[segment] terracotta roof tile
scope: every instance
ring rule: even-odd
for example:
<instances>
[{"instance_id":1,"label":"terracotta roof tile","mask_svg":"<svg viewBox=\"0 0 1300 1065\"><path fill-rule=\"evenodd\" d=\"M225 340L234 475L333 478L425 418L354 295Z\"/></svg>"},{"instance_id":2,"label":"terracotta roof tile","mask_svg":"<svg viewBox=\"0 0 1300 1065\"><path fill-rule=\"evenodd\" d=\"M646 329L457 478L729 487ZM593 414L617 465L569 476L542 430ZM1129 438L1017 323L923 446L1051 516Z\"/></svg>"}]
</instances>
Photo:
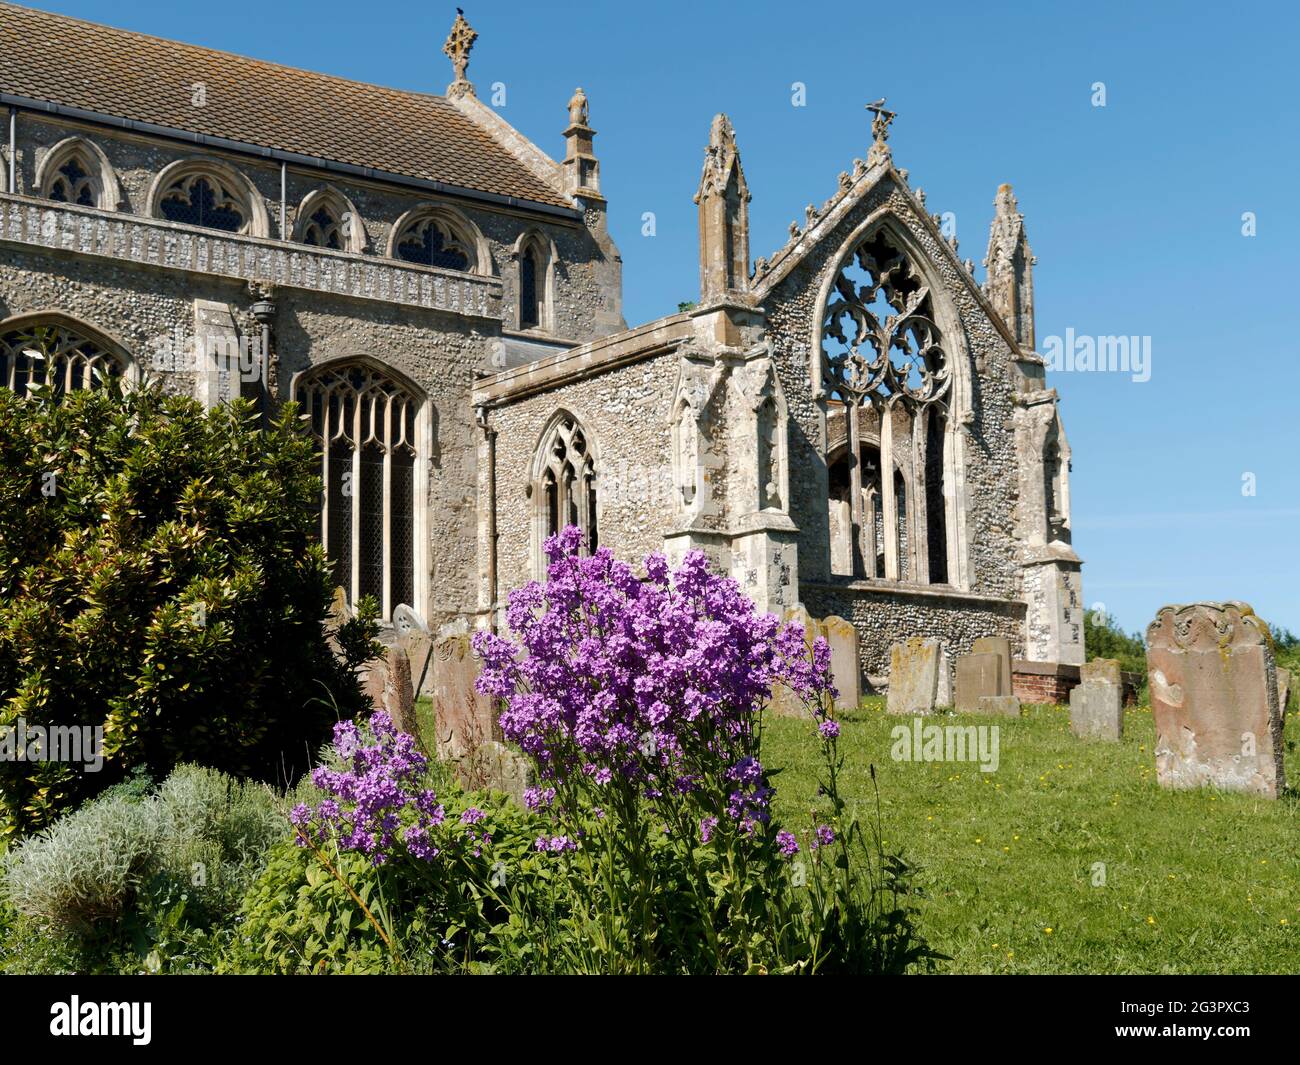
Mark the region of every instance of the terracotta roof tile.
<instances>
[{"instance_id":1,"label":"terracotta roof tile","mask_svg":"<svg viewBox=\"0 0 1300 1065\"><path fill-rule=\"evenodd\" d=\"M442 97L366 84L104 26L0 2L0 92L102 114L413 177L558 206L573 206L487 133ZM199 81L206 86L206 106L192 106L192 86Z\"/></svg>"}]
</instances>

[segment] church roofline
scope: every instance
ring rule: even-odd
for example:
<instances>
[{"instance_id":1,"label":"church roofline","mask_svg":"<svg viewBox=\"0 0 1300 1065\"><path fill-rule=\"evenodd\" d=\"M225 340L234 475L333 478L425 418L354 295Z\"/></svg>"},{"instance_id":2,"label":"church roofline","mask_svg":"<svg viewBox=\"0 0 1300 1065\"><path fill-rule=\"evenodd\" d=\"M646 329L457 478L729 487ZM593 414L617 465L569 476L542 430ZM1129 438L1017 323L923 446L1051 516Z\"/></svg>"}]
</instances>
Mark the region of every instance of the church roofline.
<instances>
[{"instance_id":1,"label":"church roofline","mask_svg":"<svg viewBox=\"0 0 1300 1065\"><path fill-rule=\"evenodd\" d=\"M351 164L319 156L311 156L256 144L63 105L52 102L0 92L0 106L105 126L144 135L169 139L205 148L232 152L355 178L375 181L562 218L576 222L583 219L582 209L572 206L559 206L525 198L495 193L373 167Z\"/></svg>"},{"instance_id":2,"label":"church roofline","mask_svg":"<svg viewBox=\"0 0 1300 1065\"><path fill-rule=\"evenodd\" d=\"M0 2L0 78L7 104L279 160L536 210L547 208L580 218L575 201L538 174L537 160L527 160L446 97L365 83ZM160 79L160 71L184 71L172 84ZM202 85L206 103L196 107L190 95Z\"/></svg>"}]
</instances>

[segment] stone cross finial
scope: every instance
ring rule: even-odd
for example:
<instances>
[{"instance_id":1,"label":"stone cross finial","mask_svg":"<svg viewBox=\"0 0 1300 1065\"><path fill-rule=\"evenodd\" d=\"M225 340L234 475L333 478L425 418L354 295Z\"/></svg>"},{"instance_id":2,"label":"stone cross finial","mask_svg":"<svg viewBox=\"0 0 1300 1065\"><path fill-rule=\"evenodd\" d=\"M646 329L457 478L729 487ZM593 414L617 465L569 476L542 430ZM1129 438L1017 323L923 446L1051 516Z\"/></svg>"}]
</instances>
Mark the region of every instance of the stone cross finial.
<instances>
[{"instance_id":1,"label":"stone cross finial","mask_svg":"<svg viewBox=\"0 0 1300 1065\"><path fill-rule=\"evenodd\" d=\"M465 77L471 50L478 35L466 20L462 9L457 8L457 16L442 50L451 60L456 78L446 93L450 96L465 94L474 95L473 86Z\"/></svg>"},{"instance_id":2,"label":"stone cross finial","mask_svg":"<svg viewBox=\"0 0 1300 1065\"><path fill-rule=\"evenodd\" d=\"M867 163L869 167L881 162L889 162L892 158L892 152L887 142L889 126L896 117L896 113L885 108L885 97L865 106L873 115L872 125L873 143L868 154Z\"/></svg>"}]
</instances>

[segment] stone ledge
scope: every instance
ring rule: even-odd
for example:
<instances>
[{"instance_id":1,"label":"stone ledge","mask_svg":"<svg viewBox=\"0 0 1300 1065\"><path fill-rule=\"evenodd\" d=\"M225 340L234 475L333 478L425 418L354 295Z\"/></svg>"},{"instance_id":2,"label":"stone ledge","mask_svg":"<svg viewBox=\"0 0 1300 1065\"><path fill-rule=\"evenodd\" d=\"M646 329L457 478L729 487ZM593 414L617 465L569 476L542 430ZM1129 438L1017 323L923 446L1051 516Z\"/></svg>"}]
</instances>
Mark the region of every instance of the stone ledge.
<instances>
[{"instance_id":1,"label":"stone ledge","mask_svg":"<svg viewBox=\"0 0 1300 1065\"><path fill-rule=\"evenodd\" d=\"M692 339L689 313L679 313L589 342L565 352L477 379L474 383L471 401L474 406L498 406L522 399L541 391L552 389L671 352Z\"/></svg>"},{"instance_id":2,"label":"stone ledge","mask_svg":"<svg viewBox=\"0 0 1300 1065\"><path fill-rule=\"evenodd\" d=\"M503 287L498 279L325 250L270 239L207 231L156 219L55 203L24 196L0 194L0 242L93 256L121 262L185 271L423 308L466 316L500 320Z\"/></svg>"},{"instance_id":3,"label":"stone ledge","mask_svg":"<svg viewBox=\"0 0 1300 1065\"><path fill-rule=\"evenodd\" d=\"M800 581L800 586L818 590L887 597L931 599L944 600L959 604L1001 608L1012 613L1026 612L1027 605L1024 601L945 587L909 584L897 582L846 578L842 581Z\"/></svg>"}]
</instances>

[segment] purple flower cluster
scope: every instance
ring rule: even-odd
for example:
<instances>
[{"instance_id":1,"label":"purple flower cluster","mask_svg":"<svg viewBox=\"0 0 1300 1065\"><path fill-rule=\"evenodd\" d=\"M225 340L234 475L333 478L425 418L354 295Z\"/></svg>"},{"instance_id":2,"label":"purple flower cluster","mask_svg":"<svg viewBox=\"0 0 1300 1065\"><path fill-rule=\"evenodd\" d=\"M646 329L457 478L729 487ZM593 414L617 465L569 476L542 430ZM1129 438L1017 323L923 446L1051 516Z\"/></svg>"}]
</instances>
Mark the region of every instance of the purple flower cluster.
<instances>
[{"instance_id":1,"label":"purple flower cluster","mask_svg":"<svg viewBox=\"0 0 1300 1065\"><path fill-rule=\"evenodd\" d=\"M416 749L413 737L395 730L388 713L374 712L365 731L350 721L339 722L334 728L333 747L342 768L319 767L312 772L312 783L330 796L314 807L299 803L291 813L291 820L298 830L298 844L305 847L309 837L318 841L337 837L339 848L367 855L376 866L385 863L394 853L400 841L412 856L428 861L440 852L430 833L445 820L445 811L432 790L419 788L428 760Z\"/></svg>"},{"instance_id":2,"label":"purple flower cluster","mask_svg":"<svg viewBox=\"0 0 1300 1065\"><path fill-rule=\"evenodd\" d=\"M584 556L580 531L571 526L545 543L549 564L546 585L533 582L509 594L507 618L514 640L484 631L474 636L474 646L483 663L477 690L505 701L499 720L503 733L537 761L543 777L559 782L582 777L598 786L628 786L654 801L673 801L717 782L718 792L705 807L726 812L748 832L767 822L770 791L757 758L757 717L778 684L786 685L807 702L824 704L831 687L829 646L819 638L810 657L802 628L758 612L734 580L711 573L704 553L691 551L674 572L661 553L647 556L642 578L604 547ZM713 834L701 821L701 836Z\"/></svg>"}]
</instances>

